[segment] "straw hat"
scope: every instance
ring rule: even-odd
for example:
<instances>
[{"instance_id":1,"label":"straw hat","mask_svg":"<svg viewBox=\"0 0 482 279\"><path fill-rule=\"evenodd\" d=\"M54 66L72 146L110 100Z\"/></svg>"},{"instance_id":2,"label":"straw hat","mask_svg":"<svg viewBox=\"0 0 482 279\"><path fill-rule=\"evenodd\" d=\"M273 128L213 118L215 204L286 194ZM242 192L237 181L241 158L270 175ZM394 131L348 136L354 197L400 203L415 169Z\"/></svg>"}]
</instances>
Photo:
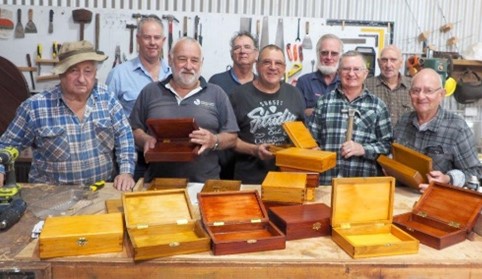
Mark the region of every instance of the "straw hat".
<instances>
[{"instance_id":1,"label":"straw hat","mask_svg":"<svg viewBox=\"0 0 482 279\"><path fill-rule=\"evenodd\" d=\"M81 62L88 61L96 61L100 62L105 61L108 57L103 52L99 51L95 51L93 46L90 42L83 40L84 41L67 42L62 45L58 55L59 59L59 63L53 68L52 72L57 75L62 74L67 71L70 67L75 65Z\"/></svg>"}]
</instances>

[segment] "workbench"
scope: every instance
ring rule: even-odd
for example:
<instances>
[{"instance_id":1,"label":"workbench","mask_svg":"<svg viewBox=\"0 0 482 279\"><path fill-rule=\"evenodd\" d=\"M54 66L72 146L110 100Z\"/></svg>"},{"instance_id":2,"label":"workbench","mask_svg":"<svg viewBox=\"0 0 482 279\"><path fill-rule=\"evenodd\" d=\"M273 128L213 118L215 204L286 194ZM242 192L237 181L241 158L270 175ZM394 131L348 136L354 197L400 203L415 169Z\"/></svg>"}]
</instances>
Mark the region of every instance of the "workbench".
<instances>
[{"instance_id":1,"label":"workbench","mask_svg":"<svg viewBox=\"0 0 482 279\"><path fill-rule=\"evenodd\" d=\"M418 254L362 259L353 259L332 241L330 237L324 237L287 241L285 250L280 250L221 256L215 256L210 252L175 256L144 261L135 263L125 250L120 253L101 254L86 256L56 258L48 260L40 260L38 256L38 242L31 239L32 228L39 220L29 209L19 222L7 231L0 233L0 278L7 278L6 274L18 274L14 272L31 272L31 277L13 277L17 278L364 278L426 278L430 277L445 278L482 278L482 237L476 235L474 241L468 240L442 250L436 250L421 244ZM59 191L63 191L69 186L56 186L24 184L21 192L24 199L30 203ZM396 188L394 215L410 211L414 203L421 195L408 188ZM83 210L82 214L104 213L104 199L119 198L121 194L109 184L99 191L99 196L93 204ZM330 205L331 186L319 186L316 191L316 201ZM258 185L242 185L242 189L259 189Z\"/></svg>"}]
</instances>

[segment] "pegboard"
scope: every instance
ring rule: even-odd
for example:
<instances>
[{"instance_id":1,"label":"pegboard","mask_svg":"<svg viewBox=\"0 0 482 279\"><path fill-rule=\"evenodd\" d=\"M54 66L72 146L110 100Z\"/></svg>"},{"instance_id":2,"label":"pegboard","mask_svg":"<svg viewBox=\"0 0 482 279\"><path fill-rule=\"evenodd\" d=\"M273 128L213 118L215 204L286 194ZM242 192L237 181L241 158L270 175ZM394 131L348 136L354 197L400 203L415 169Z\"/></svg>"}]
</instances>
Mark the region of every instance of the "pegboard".
<instances>
[{"instance_id":1,"label":"pegboard","mask_svg":"<svg viewBox=\"0 0 482 279\"><path fill-rule=\"evenodd\" d=\"M287 81L294 82L299 76L313 71L316 66L316 56L315 49L318 38L327 33L333 33L345 40L349 40L356 43L345 43L345 51L361 47L373 48L377 56L383 47L392 42L393 34L393 23L386 22L340 21L327 20L318 18L300 18L299 36L300 41L296 40L298 36L298 17L277 17L271 16L266 18L268 23L269 43L275 43L279 18L283 20L283 34L285 46L289 43L293 46L301 44L305 36L305 23L309 21L309 34L312 44L312 49L303 49L303 61L298 61L303 68ZM27 66L26 57L28 52L35 61L38 43L42 45L42 58L49 60L52 56L52 45L54 41L61 43L80 39L80 25L73 20L72 13L76 8L56 7L35 7L33 21L36 25L38 33L32 34L25 34L25 38L14 38L14 30L0 30L0 55L8 59L18 66ZM202 74L207 80L215 73L225 71L232 63L229 52L229 47L230 40L234 33L240 30L241 21L250 20L251 32L255 37L259 20L259 39L262 35L263 25L263 16L253 16L225 14L191 13L180 12L172 14L180 21L173 24L173 37L175 42L183 33L183 18L188 17L187 32L188 36L194 37L194 20L197 15L203 32L199 33L203 38L203 48L204 62ZM84 25L84 38L95 44L95 15L99 13L100 25L100 32L99 49L110 57L98 67L98 80L104 82L113 65L116 45L121 48L121 59L126 60L133 58L137 55L135 46L133 53L129 53L130 30L126 28L126 24L138 24L132 15L138 13L146 15L154 14L162 18L164 14L158 11L140 10L89 9L92 13L92 21ZM29 7L18 5L6 5L1 8L13 13L13 23L17 23L16 12L18 8L22 9L22 21L24 28L27 22L27 14ZM34 73L35 77L49 75L53 65L41 65L40 70ZM59 81L36 81L36 89L41 90L47 88ZM48 33L49 11L54 10L54 28L52 33ZM287 61L287 72L294 66L295 61ZM167 39L164 48L164 57L167 57L168 48ZM165 31L167 37L168 25L167 20L163 20ZM30 86L29 72L24 72L25 77Z\"/></svg>"}]
</instances>

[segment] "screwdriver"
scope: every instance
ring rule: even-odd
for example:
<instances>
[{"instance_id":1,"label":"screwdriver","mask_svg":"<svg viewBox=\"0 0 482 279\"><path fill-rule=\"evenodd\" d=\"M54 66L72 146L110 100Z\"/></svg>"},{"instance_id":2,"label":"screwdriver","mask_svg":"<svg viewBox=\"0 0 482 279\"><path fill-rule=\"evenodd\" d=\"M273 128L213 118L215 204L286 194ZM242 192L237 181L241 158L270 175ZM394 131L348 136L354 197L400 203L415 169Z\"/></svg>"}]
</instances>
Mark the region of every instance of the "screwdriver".
<instances>
[{"instance_id":1,"label":"screwdriver","mask_svg":"<svg viewBox=\"0 0 482 279\"><path fill-rule=\"evenodd\" d=\"M105 181L103 180L99 180L101 181L98 181L94 183L90 186L90 190L94 192L101 189L105 186Z\"/></svg>"}]
</instances>

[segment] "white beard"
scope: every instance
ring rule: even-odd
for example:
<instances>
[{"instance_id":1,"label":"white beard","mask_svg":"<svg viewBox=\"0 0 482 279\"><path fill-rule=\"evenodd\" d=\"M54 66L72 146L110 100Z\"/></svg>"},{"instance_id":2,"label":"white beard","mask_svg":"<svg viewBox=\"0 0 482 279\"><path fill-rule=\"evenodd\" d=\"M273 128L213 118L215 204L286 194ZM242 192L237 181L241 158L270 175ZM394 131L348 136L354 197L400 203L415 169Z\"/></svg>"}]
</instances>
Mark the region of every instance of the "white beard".
<instances>
[{"instance_id":1,"label":"white beard","mask_svg":"<svg viewBox=\"0 0 482 279\"><path fill-rule=\"evenodd\" d=\"M330 75L336 73L336 72L338 69L338 63L334 66L328 66L322 65L319 63L317 67L320 72L325 75Z\"/></svg>"}]
</instances>

